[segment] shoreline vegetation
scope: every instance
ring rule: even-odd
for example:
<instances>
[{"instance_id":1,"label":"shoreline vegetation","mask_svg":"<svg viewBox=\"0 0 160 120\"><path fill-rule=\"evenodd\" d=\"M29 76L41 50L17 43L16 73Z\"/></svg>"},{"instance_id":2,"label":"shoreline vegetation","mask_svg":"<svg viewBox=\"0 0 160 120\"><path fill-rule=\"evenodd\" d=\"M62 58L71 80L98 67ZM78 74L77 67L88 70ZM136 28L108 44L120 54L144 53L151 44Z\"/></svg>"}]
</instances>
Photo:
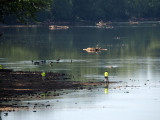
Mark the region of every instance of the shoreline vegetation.
<instances>
[{"instance_id":1,"label":"shoreline vegetation","mask_svg":"<svg viewBox=\"0 0 160 120\"><path fill-rule=\"evenodd\" d=\"M138 19L140 20L135 20L119 21L105 21L101 20L96 22L91 21L75 22L45 22L31 23L25 24L21 23L13 24L0 24L0 26L1 28L6 27L31 27L44 26L48 26L50 30L51 29L56 28L60 29L62 28L66 29L70 28L67 26L77 26L86 25L101 26L107 25L118 24L125 24L136 25L145 23L148 24L153 24L157 23L160 24L160 19L144 20Z\"/></svg>"},{"instance_id":2,"label":"shoreline vegetation","mask_svg":"<svg viewBox=\"0 0 160 120\"><path fill-rule=\"evenodd\" d=\"M0 92L1 96L0 101L1 105L0 106L0 111L11 111L24 110L28 110L28 107L26 106L17 105L13 104L14 102L18 102L27 99L41 99L45 96L56 97L54 96L59 96L61 93L57 92L59 91L63 91L64 89L71 90L87 89L91 90L93 88L99 86L101 86L106 83L104 82L83 82L70 80L75 76L69 75L71 74L60 73L46 72L45 74L45 78L43 78L41 74L43 72L38 72L18 71L14 71L10 69L1 69L0 72ZM116 82L109 82L112 83L118 83ZM63 94L65 94L65 92L62 93ZM8 104L11 102L12 104Z\"/></svg>"},{"instance_id":3,"label":"shoreline vegetation","mask_svg":"<svg viewBox=\"0 0 160 120\"><path fill-rule=\"evenodd\" d=\"M0 37L2 37L4 35L3 30L5 28L29 28L44 27L48 27L48 29L53 30L66 30L70 28L70 26L86 26L88 25L93 26L97 26L95 27L100 28L112 29L115 27L113 26L120 25L129 25L133 26L136 25L136 26L145 24L149 24L153 26L155 26L160 25L160 19L156 19L148 20L150 19L143 20L145 19L138 19L140 20L136 20L120 21L105 21L101 20L98 22L88 22L90 21L86 22L88 21L78 22L46 22L36 23L20 24L0 24Z\"/></svg>"}]
</instances>

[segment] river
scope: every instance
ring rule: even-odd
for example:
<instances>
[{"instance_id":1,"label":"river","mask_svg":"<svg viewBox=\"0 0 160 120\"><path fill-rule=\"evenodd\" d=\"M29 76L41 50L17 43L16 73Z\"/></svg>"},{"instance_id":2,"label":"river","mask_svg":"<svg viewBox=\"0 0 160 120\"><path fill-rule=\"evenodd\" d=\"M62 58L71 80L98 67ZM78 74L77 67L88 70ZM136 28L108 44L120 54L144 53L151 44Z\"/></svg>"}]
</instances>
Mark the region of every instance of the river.
<instances>
[{"instance_id":1,"label":"river","mask_svg":"<svg viewBox=\"0 0 160 120\"><path fill-rule=\"evenodd\" d=\"M15 27L1 27L0 29L5 33L0 39L0 63L4 68L24 71L48 71L72 74L74 76L73 81L90 81L95 82L104 80L104 73L107 69L109 73L109 80L112 81L121 82L107 86L107 93L105 93L106 87L103 85L91 90L87 89L72 91L67 94L64 94L52 99L34 100L29 101L31 103L47 104L47 100L52 107L48 109L42 106L35 113L33 110L25 111L9 112L8 116L4 116L6 112L1 112L1 120L19 120L23 119L30 120L61 120L65 119L70 120L87 120L108 119L117 120L115 119L124 120L144 120L142 119L151 120L160 120L159 110L160 112L160 33L160 25L157 21L156 23L142 23L134 25L131 25L127 23L116 23L112 24L112 27L103 27L101 28L93 25L89 26L86 25L82 26L69 26L69 29L61 30L50 30L47 26ZM95 47L97 46L109 50L92 53L82 50L89 47ZM46 60L46 64L34 65L31 60L36 61ZM22 101L22 104L26 104L28 101ZM56 59L60 59L58 63ZM50 62L54 62L51 66Z\"/></svg>"}]
</instances>

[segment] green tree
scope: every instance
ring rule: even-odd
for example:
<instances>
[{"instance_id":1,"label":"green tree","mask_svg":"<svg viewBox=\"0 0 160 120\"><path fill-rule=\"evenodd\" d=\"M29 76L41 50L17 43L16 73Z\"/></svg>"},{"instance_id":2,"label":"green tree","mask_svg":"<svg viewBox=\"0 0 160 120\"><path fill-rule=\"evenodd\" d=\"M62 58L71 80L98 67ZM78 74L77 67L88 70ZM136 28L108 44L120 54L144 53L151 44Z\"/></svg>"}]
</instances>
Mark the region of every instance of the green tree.
<instances>
[{"instance_id":1,"label":"green tree","mask_svg":"<svg viewBox=\"0 0 160 120\"><path fill-rule=\"evenodd\" d=\"M53 0L53 2L51 8L52 15L53 17L52 18L56 21L68 21L73 20L73 15L72 6L73 8L72 0Z\"/></svg>"},{"instance_id":2,"label":"green tree","mask_svg":"<svg viewBox=\"0 0 160 120\"><path fill-rule=\"evenodd\" d=\"M128 0L107 0L105 1L104 2L104 8L106 19L112 20L117 19L124 19L128 18L127 11L126 7L127 9L127 2L126 1Z\"/></svg>"},{"instance_id":3,"label":"green tree","mask_svg":"<svg viewBox=\"0 0 160 120\"><path fill-rule=\"evenodd\" d=\"M77 20L84 20L93 21L101 19L104 19L105 17L103 2L105 0L73 0L73 7L74 15Z\"/></svg>"},{"instance_id":4,"label":"green tree","mask_svg":"<svg viewBox=\"0 0 160 120\"><path fill-rule=\"evenodd\" d=\"M43 9L44 9L50 5L50 2L53 0L0 0L0 22L4 22L4 18L7 16L16 16L17 19L21 22L25 22L29 19L33 19L36 20L36 16L35 18L37 12Z\"/></svg>"},{"instance_id":5,"label":"green tree","mask_svg":"<svg viewBox=\"0 0 160 120\"><path fill-rule=\"evenodd\" d=\"M0 0L0 22L4 21L4 18L11 15L12 16L7 18L10 20L12 18L16 18L20 21L22 22L26 22L27 20L39 18L37 19L42 22L45 21L69 21L71 22L75 20L78 21L93 21L93 22L101 20L127 20L131 18L160 18L160 0ZM12 19L13 24L14 23L14 19Z\"/></svg>"}]
</instances>

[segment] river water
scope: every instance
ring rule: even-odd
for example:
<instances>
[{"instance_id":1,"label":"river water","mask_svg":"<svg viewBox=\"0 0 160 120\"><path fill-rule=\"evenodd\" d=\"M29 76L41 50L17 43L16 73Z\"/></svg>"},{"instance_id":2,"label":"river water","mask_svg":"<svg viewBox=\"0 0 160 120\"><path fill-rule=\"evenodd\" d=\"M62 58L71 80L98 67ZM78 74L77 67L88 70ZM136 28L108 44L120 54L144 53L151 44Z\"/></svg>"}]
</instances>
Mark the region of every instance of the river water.
<instances>
[{"instance_id":1,"label":"river water","mask_svg":"<svg viewBox=\"0 0 160 120\"><path fill-rule=\"evenodd\" d=\"M48 101L51 107L47 108L42 106L35 112L32 111L34 110L13 112L8 113L8 116L4 116L5 112L1 112L1 120L19 120L23 119L30 120L65 120L63 119L72 120L95 120L99 119L124 120L144 120L142 119L151 120L160 120L159 110L160 111L160 50L160 26L158 22L156 23L143 23L136 25L132 25L125 23L117 23L113 24L113 27L101 28L94 26L69 26L69 29L65 30L51 30L44 26L20 27L1 27L0 31L4 31L4 35L0 39L0 63L4 68L13 69L16 71L22 70L23 71L47 71L67 73L74 75L73 80L78 81L103 81L104 77L103 74L107 69L109 73L109 81L122 81L116 84L112 84L108 86L104 85L97 87L94 89L70 91L68 94L64 94L52 99L24 101L22 101L22 104L26 104L27 102L47 105ZM83 49L90 47L96 47L97 45L100 47L108 50L95 53L89 53ZM34 65L31 61L37 61L46 60L46 64ZM50 62L54 62L51 67ZM55 61L60 58L59 62Z\"/></svg>"}]
</instances>

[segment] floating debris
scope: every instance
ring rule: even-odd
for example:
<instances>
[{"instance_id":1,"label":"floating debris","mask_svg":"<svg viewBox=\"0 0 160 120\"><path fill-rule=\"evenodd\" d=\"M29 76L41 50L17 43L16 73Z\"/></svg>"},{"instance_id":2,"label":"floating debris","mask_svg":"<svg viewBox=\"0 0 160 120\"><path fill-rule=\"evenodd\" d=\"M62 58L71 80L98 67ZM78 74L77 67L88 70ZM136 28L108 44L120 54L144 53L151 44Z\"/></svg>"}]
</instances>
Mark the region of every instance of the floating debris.
<instances>
[{"instance_id":1,"label":"floating debris","mask_svg":"<svg viewBox=\"0 0 160 120\"><path fill-rule=\"evenodd\" d=\"M112 24L112 22L103 22L102 20L97 23L96 24L98 27L102 27L107 25L108 24Z\"/></svg>"},{"instance_id":2,"label":"floating debris","mask_svg":"<svg viewBox=\"0 0 160 120\"><path fill-rule=\"evenodd\" d=\"M69 26L60 26L54 25L50 25L49 28L51 30L64 29L69 29Z\"/></svg>"},{"instance_id":3,"label":"floating debris","mask_svg":"<svg viewBox=\"0 0 160 120\"><path fill-rule=\"evenodd\" d=\"M106 29L113 29L114 27L110 25L108 25L107 24Z\"/></svg>"},{"instance_id":4,"label":"floating debris","mask_svg":"<svg viewBox=\"0 0 160 120\"><path fill-rule=\"evenodd\" d=\"M139 22L135 21L130 21L129 23L133 25L135 24L139 24Z\"/></svg>"},{"instance_id":5,"label":"floating debris","mask_svg":"<svg viewBox=\"0 0 160 120\"><path fill-rule=\"evenodd\" d=\"M103 50L105 51L109 49L102 49L99 47L95 47L97 48L90 48L82 49L88 52L99 52Z\"/></svg>"}]
</instances>

